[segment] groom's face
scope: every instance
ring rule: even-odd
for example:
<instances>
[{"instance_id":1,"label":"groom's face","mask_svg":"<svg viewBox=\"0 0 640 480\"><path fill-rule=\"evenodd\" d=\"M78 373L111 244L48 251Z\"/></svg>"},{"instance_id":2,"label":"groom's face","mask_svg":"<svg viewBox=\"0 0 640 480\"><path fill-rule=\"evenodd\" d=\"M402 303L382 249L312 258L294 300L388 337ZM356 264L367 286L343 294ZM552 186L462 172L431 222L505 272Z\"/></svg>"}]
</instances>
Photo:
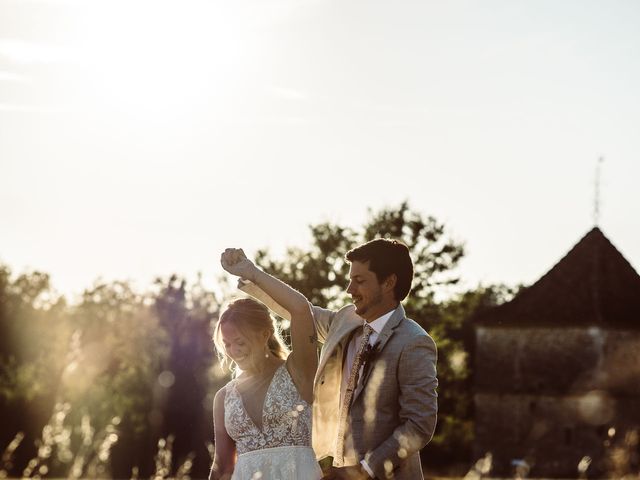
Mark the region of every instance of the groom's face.
<instances>
[{"instance_id":1,"label":"groom's face","mask_svg":"<svg viewBox=\"0 0 640 480\"><path fill-rule=\"evenodd\" d=\"M349 274L350 282L347 288L347 293L351 295L352 301L356 308L356 313L363 318L368 321L374 320L388 311L388 306L382 286L378 281L376 274L369 269L369 262L352 261Z\"/></svg>"}]
</instances>

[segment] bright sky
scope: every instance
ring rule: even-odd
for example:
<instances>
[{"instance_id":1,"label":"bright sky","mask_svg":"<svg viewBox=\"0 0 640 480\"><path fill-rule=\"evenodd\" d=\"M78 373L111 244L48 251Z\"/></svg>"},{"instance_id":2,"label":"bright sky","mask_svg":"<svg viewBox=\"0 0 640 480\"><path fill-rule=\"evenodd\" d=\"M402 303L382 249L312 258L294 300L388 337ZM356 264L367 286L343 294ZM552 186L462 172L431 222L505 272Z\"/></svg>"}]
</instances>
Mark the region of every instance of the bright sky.
<instances>
[{"instance_id":1,"label":"bright sky","mask_svg":"<svg viewBox=\"0 0 640 480\"><path fill-rule=\"evenodd\" d=\"M362 0L90 1L0 0L0 260L17 273L29 268L49 272L58 291L75 295L99 278L132 280L144 289L155 276L176 272L193 279L202 270L206 285L214 286L221 271L217 258L225 246L242 246L250 254L262 246L281 253L285 247L309 245L308 225L329 220L352 226L362 225L369 206L375 210L407 200L413 208L442 220L469 251L459 271L467 286L483 282L530 283L540 277L592 227L595 169L602 154L601 228L638 271L640 264L639 176L640 170L640 3L635 0L417 1Z\"/></svg>"}]
</instances>

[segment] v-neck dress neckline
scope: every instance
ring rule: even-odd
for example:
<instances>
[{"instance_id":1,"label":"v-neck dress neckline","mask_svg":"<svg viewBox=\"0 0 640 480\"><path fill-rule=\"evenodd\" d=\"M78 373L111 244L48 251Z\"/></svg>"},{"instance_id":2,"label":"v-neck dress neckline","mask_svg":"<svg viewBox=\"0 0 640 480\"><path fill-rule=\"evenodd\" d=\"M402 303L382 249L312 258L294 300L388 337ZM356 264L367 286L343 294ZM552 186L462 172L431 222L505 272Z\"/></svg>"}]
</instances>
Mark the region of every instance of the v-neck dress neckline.
<instances>
[{"instance_id":1,"label":"v-neck dress neckline","mask_svg":"<svg viewBox=\"0 0 640 480\"><path fill-rule=\"evenodd\" d=\"M230 382L227 389L224 402L224 418L226 431L236 444L237 453L240 454L256 450L285 446L311 446L311 422L312 410L310 405L300 396L286 367L286 362L277 368L271 380L266 392L261 413L262 424L260 429L247 412L241 395L237 387L237 379Z\"/></svg>"},{"instance_id":2,"label":"v-neck dress neckline","mask_svg":"<svg viewBox=\"0 0 640 480\"><path fill-rule=\"evenodd\" d=\"M270 392L275 380L277 375L279 375L280 371L283 367L286 368L286 362L283 362L283 364L277 367L274 371L269 381L262 404L260 411L260 425L258 425L253 417L249 413L248 409L246 408L246 404L245 400L239 390L237 386L237 382L234 382L233 387L237 393L239 397L241 402L242 408L247 417L251 422L256 429L263 434L265 412Z\"/></svg>"}]
</instances>

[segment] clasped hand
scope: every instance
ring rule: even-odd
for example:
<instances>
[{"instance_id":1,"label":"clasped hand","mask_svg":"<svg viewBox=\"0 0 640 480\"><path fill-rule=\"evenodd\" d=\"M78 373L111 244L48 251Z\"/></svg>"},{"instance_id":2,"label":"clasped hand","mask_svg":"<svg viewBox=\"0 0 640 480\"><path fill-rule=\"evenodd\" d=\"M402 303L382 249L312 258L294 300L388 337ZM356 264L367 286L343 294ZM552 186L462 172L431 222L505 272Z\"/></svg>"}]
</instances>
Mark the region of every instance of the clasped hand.
<instances>
[{"instance_id":1,"label":"clasped hand","mask_svg":"<svg viewBox=\"0 0 640 480\"><path fill-rule=\"evenodd\" d=\"M252 261L247 258L246 255L242 249L232 248L227 248L221 255L221 265L227 272L245 279L251 280L254 272L256 268Z\"/></svg>"},{"instance_id":2,"label":"clasped hand","mask_svg":"<svg viewBox=\"0 0 640 480\"><path fill-rule=\"evenodd\" d=\"M346 467L332 467L327 471L325 471L322 480L366 480L372 478L359 466L350 466Z\"/></svg>"}]
</instances>

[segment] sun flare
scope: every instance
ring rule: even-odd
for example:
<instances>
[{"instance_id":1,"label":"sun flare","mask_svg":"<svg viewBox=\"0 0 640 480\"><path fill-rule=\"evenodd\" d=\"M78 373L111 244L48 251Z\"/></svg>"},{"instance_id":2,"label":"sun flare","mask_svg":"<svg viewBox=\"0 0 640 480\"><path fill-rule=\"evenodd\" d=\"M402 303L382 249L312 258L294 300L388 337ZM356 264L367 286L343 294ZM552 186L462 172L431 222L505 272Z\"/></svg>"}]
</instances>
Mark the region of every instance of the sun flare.
<instances>
[{"instance_id":1,"label":"sun flare","mask_svg":"<svg viewBox=\"0 0 640 480\"><path fill-rule=\"evenodd\" d=\"M132 113L135 119L141 111L148 113L179 111L193 107L229 88L234 84L234 64L239 58L241 43L237 39L238 25L234 25L233 16L222 10L215 3L193 2L189 3L138 1L134 2L91 2L91 8L77 7L77 29L72 44L78 58L83 82L73 85L81 90L77 96L91 105Z\"/></svg>"}]
</instances>

